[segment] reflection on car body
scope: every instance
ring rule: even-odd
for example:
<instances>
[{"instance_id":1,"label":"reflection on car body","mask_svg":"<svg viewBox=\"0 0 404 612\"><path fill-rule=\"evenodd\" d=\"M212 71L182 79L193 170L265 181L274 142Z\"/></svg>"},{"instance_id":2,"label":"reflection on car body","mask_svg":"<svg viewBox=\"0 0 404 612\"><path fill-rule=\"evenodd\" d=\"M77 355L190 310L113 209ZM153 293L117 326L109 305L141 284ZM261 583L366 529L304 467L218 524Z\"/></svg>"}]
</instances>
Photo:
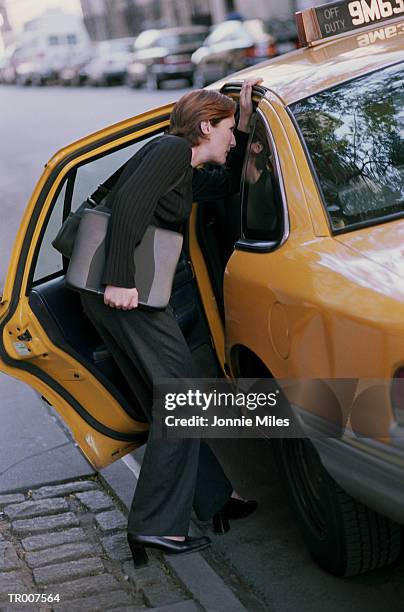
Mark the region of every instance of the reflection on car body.
<instances>
[{"instance_id":1,"label":"reflection on car body","mask_svg":"<svg viewBox=\"0 0 404 612\"><path fill-rule=\"evenodd\" d=\"M323 194L323 200L328 211L333 229L362 227L379 221L386 216L391 219L396 213L401 214L404 202L404 143L400 134L400 119L404 103L404 76L403 65L399 64L348 83L337 86L295 104L291 108L308 149L316 171Z\"/></svg>"},{"instance_id":2,"label":"reflection on car body","mask_svg":"<svg viewBox=\"0 0 404 612\"><path fill-rule=\"evenodd\" d=\"M274 447L310 552L320 565L338 576L354 575L393 562L401 552L400 525L404 525L404 395L401 383L404 378L404 275L403 271L404 207L403 18L396 12L392 22L374 20L366 27L322 40L317 16L322 7L305 12L298 23L312 24L301 39L306 47L230 76L211 86L237 99L244 77L263 77L253 96L257 106L246 157L240 195L227 201L195 202L189 225L187 249L179 262L171 303L188 344L207 377L266 378L297 381L290 402L306 412L314 428L320 423L326 398L336 399L343 411L343 435L330 438L277 440ZM97 467L107 465L141 443L146 428L137 399L126 386L112 359L82 313L78 296L64 287L66 262L51 246L63 219L134 154L138 147L166 129L172 105L166 105L102 130L64 148L49 161L26 210L12 258L0 306L0 368L37 388L64 418L83 451ZM348 11L350 2L334 3L333 8ZM383 5L398 9L396 0L384 0Z\"/></svg>"}]
</instances>

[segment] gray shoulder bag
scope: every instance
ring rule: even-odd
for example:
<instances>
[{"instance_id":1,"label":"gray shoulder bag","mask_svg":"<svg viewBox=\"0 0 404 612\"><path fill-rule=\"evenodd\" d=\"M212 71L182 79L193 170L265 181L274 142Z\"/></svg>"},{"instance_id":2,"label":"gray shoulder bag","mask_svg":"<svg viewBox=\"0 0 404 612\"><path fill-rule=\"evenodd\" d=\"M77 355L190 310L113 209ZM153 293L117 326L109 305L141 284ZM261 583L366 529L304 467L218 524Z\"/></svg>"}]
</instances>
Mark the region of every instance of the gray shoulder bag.
<instances>
[{"instance_id":1,"label":"gray shoulder bag","mask_svg":"<svg viewBox=\"0 0 404 612\"><path fill-rule=\"evenodd\" d=\"M174 278L183 243L183 235L178 232L149 225L140 243L136 248L134 253L136 272L135 282L139 297L139 306L154 309L164 309L169 303ZM67 286L78 291L103 295L104 287L101 282L106 259L105 244L111 210L108 206L99 206L95 208L86 208L82 214L66 276L66 282ZM182 176L171 189L173 189L183 180Z\"/></svg>"}]
</instances>

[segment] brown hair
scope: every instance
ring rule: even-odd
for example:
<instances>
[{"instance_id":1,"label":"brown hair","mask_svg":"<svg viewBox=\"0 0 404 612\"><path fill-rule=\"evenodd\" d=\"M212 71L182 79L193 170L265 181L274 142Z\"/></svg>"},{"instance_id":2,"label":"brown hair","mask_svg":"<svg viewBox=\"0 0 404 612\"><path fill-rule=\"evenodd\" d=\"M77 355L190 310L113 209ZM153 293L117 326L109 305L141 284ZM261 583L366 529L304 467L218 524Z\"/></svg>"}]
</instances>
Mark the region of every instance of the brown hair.
<instances>
[{"instance_id":1,"label":"brown hair","mask_svg":"<svg viewBox=\"0 0 404 612\"><path fill-rule=\"evenodd\" d=\"M199 144L200 140L207 137L202 133L200 125L202 121L210 121L212 125L216 125L222 120L235 114L236 110L236 103L227 96L213 90L199 89L190 92L181 97L174 107L171 114L170 119L169 134L185 137L192 146Z\"/></svg>"}]
</instances>

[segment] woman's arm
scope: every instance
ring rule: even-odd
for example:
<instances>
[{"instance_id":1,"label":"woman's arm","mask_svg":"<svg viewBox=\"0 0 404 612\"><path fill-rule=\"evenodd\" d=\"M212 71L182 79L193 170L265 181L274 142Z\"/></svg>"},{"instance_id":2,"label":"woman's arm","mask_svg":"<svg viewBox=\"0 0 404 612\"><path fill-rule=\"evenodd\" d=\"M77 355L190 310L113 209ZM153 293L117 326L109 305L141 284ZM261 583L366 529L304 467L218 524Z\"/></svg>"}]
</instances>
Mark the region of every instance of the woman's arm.
<instances>
[{"instance_id":1,"label":"woman's arm","mask_svg":"<svg viewBox=\"0 0 404 612\"><path fill-rule=\"evenodd\" d=\"M252 91L253 86L257 85L264 80L261 78L254 79L248 79L244 82L240 92L239 103L239 111L240 109L238 128L239 130L247 133L249 132L251 116L253 112Z\"/></svg>"},{"instance_id":2,"label":"woman's arm","mask_svg":"<svg viewBox=\"0 0 404 612\"><path fill-rule=\"evenodd\" d=\"M193 190L193 198L200 202L226 197L239 192L241 176L248 139L251 116L253 111L252 92L252 87L263 81L260 77L256 79L247 79L243 84L240 92L239 103L239 117L238 128L235 132L236 146L230 153L225 166L220 168L210 169L199 168L194 170L192 186Z\"/></svg>"},{"instance_id":3,"label":"woman's arm","mask_svg":"<svg viewBox=\"0 0 404 612\"><path fill-rule=\"evenodd\" d=\"M160 198L170 190L189 166L191 158L191 148L184 139L173 136L165 136L143 157L129 178L114 195L114 200L108 235L108 250L103 278L103 283L118 288L126 288L131 289L135 287L135 276L134 249L141 240L151 220Z\"/></svg>"}]
</instances>

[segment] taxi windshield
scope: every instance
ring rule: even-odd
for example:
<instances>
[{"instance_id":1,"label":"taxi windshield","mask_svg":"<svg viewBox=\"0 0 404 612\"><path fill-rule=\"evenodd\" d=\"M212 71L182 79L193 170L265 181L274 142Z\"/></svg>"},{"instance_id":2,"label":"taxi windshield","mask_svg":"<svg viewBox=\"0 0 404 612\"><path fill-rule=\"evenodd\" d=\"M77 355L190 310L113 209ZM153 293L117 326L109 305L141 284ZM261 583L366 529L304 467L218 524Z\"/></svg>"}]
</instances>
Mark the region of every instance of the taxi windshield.
<instances>
[{"instance_id":1,"label":"taxi windshield","mask_svg":"<svg viewBox=\"0 0 404 612\"><path fill-rule=\"evenodd\" d=\"M332 88L290 106L303 136L317 175L325 206L334 230L352 229L380 222L387 218L398 217L404 213L404 64L400 63Z\"/></svg>"}]
</instances>

